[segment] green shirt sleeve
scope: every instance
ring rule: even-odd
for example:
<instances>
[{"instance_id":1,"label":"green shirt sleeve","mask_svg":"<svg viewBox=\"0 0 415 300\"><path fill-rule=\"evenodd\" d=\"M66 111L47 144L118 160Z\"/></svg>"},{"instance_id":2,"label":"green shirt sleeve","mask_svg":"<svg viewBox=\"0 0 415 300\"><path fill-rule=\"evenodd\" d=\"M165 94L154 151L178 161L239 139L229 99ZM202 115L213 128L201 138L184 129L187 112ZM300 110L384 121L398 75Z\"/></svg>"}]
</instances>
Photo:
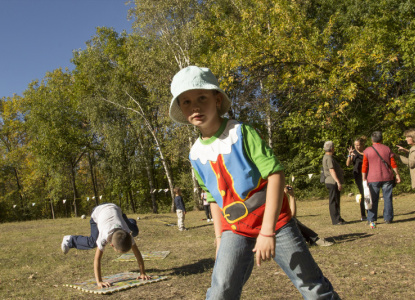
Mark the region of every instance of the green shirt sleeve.
<instances>
[{"instance_id":1,"label":"green shirt sleeve","mask_svg":"<svg viewBox=\"0 0 415 300\"><path fill-rule=\"evenodd\" d=\"M207 196L206 201L209 203L213 202L216 203L215 199L213 197L205 185L198 172L193 168L195 175L196 178L200 187L206 192Z\"/></svg>"},{"instance_id":2,"label":"green shirt sleeve","mask_svg":"<svg viewBox=\"0 0 415 300\"><path fill-rule=\"evenodd\" d=\"M245 153L250 160L256 165L263 179L267 179L269 175L284 170L284 168L272 150L259 135L255 129L248 125L242 124L241 127L242 134L244 139L243 142Z\"/></svg>"}]
</instances>

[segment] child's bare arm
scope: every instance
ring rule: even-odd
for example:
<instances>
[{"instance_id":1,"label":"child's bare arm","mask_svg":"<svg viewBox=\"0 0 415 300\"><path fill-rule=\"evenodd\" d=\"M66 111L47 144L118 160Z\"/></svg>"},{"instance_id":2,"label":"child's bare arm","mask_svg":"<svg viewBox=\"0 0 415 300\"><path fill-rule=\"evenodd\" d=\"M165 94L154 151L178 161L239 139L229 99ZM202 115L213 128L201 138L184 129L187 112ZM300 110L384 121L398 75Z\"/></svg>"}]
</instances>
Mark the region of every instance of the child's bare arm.
<instances>
[{"instance_id":1,"label":"child's bare arm","mask_svg":"<svg viewBox=\"0 0 415 300\"><path fill-rule=\"evenodd\" d=\"M106 287L110 287L108 286L112 285L108 282L104 282L102 281L101 272L101 259L103 255L103 251L102 251L98 248L97 247L94 259L94 271L95 277L98 287L102 288Z\"/></svg>"},{"instance_id":2,"label":"child's bare arm","mask_svg":"<svg viewBox=\"0 0 415 300\"><path fill-rule=\"evenodd\" d=\"M132 246L132 250L135 256L139 266L140 270L140 276L137 277L137 279L140 279L147 280L151 278L150 276L146 275L145 270L144 262L140 251L139 250L136 244L133 244Z\"/></svg>"},{"instance_id":3,"label":"child's bare arm","mask_svg":"<svg viewBox=\"0 0 415 300\"><path fill-rule=\"evenodd\" d=\"M286 186L284 190L285 194L287 194L289 197L289 205L291 212L292 217L296 217L296 201L294 193L294 191L291 186L287 185Z\"/></svg>"},{"instance_id":4,"label":"child's bare arm","mask_svg":"<svg viewBox=\"0 0 415 300\"><path fill-rule=\"evenodd\" d=\"M215 236L216 248L216 256L218 251L221 239L222 230L221 213L222 215L221 210L218 204L216 203L210 203L211 212L214 223Z\"/></svg>"},{"instance_id":5,"label":"child's bare arm","mask_svg":"<svg viewBox=\"0 0 415 300\"><path fill-rule=\"evenodd\" d=\"M259 267L262 260L269 260L275 256L275 227L282 206L285 182L284 172L280 171L269 176L268 181L264 215L260 234L257 239L256 244L253 250L256 254L256 262Z\"/></svg>"}]
</instances>

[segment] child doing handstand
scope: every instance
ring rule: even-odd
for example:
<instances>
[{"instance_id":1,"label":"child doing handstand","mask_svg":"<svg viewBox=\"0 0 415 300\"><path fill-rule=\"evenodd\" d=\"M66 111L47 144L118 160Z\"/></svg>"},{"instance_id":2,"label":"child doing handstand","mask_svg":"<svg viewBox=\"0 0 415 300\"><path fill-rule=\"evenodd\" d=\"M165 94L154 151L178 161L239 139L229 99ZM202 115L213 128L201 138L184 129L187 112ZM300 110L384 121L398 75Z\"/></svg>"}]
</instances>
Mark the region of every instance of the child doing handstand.
<instances>
[{"instance_id":1,"label":"child doing handstand","mask_svg":"<svg viewBox=\"0 0 415 300\"><path fill-rule=\"evenodd\" d=\"M61 246L63 253L66 254L72 247L80 250L88 250L97 247L94 259L94 272L97 285L101 288L110 286L110 282L103 282L101 275L101 259L103 255L104 248L108 243L113 247L116 252L125 253L132 249L138 263L140 270L140 275L137 279L149 280L150 276L146 276L144 262L141 253L136 245L133 236L138 236L138 228L134 219L128 219L117 205L110 203L106 203L98 206L93 209L90 222L91 233L89 237L78 235L70 235L64 236Z\"/></svg>"},{"instance_id":2,"label":"child doing handstand","mask_svg":"<svg viewBox=\"0 0 415 300\"><path fill-rule=\"evenodd\" d=\"M239 299L244 285L251 273L254 263L254 253L256 253L256 262L259 267L261 262L273 258L280 266L303 296L307 299L339 299L329 280L325 278L309 251L291 216L287 198L284 194L285 179L282 165L271 150L252 127L221 117L229 110L231 102L219 85L217 80L209 69L190 66L178 72L172 80L171 89L173 96L170 106L169 116L176 122L195 125L200 131L200 136L192 147L189 156L200 186L207 192L207 198L211 205L217 243L216 258L210 287L207 292L206 299Z\"/></svg>"}]
</instances>

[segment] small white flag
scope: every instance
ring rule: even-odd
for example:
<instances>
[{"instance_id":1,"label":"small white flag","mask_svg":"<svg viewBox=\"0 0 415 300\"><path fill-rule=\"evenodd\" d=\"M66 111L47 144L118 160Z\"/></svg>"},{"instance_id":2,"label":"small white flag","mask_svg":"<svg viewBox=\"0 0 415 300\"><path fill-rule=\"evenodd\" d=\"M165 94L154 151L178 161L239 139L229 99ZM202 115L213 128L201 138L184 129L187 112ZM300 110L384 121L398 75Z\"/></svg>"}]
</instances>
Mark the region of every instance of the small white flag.
<instances>
[{"instance_id":1,"label":"small white flag","mask_svg":"<svg viewBox=\"0 0 415 300\"><path fill-rule=\"evenodd\" d=\"M92 199L95 199L95 196L93 196Z\"/></svg>"},{"instance_id":2,"label":"small white flag","mask_svg":"<svg viewBox=\"0 0 415 300\"><path fill-rule=\"evenodd\" d=\"M152 194L157 191L156 190L156 189L154 189L149 192Z\"/></svg>"},{"instance_id":3,"label":"small white flag","mask_svg":"<svg viewBox=\"0 0 415 300\"><path fill-rule=\"evenodd\" d=\"M294 182L295 178L293 174L291 178L292 182Z\"/></svg>"},{"instance_id":4,"label":"small white flag","mask_svg":"<svg viewBox=\"0 0 415 300\"><path fill-rule=\"evenodd\" d=\"M17 205L13 205L13 208L16 208Z\"/></svg>"},{"instance_id":5,"label":"small white flag","mask_svg":"<svg viewBox=\"0 0 415 300\"><path fill-rule=\"evenodd\" d=\"M99 197L100 201L102 199L102 195L100 195Z\"/></svg>"},{"instance_id":6,"label":"small white flag","mask_svg":"<svg viewBox=\"0 0 415 300\"><path fill-rule=\"evenodd\" d=\"M194 188L194 192L197 192L198 188Z\"/></svg>"},{"instance_id":7,"label":"small white flag","mask_svg":"<svg viewBox=\"0 0 415 300\"><path fill-rule=\"evenodd\" d=\"M168 192L170 190L168 189L164 189L164 192Z\"/></svg>"},{"instance_id":8,"label":"small white flag","mask_svg":"<svg viewBox=\"0 0 415 300\"><path fill-rule=\"evenodd\" d=\"M313 175L314 174L308 174L309 179L311 179Z\"/></svg>"},{"instance_id":9,"label":"small white flag","mask_svg":"<svg viewBox=\"0 0 415 300\"><path fill-rule=\"evenodd\" d=\"M36 203L32 203L32 206L35 206Z\"/></svg>"},{"instance_id":10,"label":"small white flag","mask_svg":"<svg viewBox=\"0 0 415 300\"><path fill-rule=\"evenodd\" d=\"M89 199L91 198L87 197L87 201L91 200Z\"/></svg>"},{"instance_id":11,"label":"small white flag","mask_svg":"<svg viewBox=\"0 0 415 300\"><path fill-rule=\"evenodd\" d=\"M160 192L164 190L160 189L157 191Z\"/></svg>"},{"instance_id":12,"label":"small white flag","mask_svg":"<svg viewBox=\"0 0 415 300\"><path fill-rule=\"evenodd\" d=\"M66 203L66 199L64 199L63 202L64 205Z\"/></svg>"}]
</instances>

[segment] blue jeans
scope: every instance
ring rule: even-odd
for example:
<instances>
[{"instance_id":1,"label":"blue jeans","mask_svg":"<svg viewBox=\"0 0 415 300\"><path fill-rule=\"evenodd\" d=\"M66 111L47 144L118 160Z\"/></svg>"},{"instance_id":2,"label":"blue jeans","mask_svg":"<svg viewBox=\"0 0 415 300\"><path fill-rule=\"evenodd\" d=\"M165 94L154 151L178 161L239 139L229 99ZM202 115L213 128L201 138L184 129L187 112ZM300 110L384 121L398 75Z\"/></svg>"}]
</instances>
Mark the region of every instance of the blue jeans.
<instances>
[{"instance_id":1,"label":"blue jeans","mask_svg":"<svg viewBox=\"0 0 415 300\"><path fill-rule=\"evenodd\" d=\"M292 220L278 231L276 237L275 261L284 271L305 299L339 299L330 282L323 275L320 269L314 260L293 219ZM254 254L252 251L256 243L256 239L238 235L230 231L223 232L212 276L211 285L207 292L206 299L225 299L234 300L240 298L243 286L250 276L254 265Z\"/></svg>"},{"instance_id":2,"label":"blue jeans","mask_svg":"<svg viewBox=\"0 0 415 300\"><path fill-rule=\"evenodd\" d=\"M391 181L385 181L381 182L374 182L368 183L369 188L372 200L372 208L368 212L368 221L373 222L377 221L378 206L379 198L380 188L382 188L384 201L384 210L383 217L385 221L393 221L394 214L393 209L392 193L393 187Z\"/></svg>"},{"instance_id":3,"label":"blue jeans","mask_svg":"<svg viewBox=\"0 0 415 300\"><path fill-rule=\"evenodd\" d=\"M99 235L99 231L97 225L91 217L90 222L90 236L75 235L71 235L69 242L69 248L75 248L81 250L89 250L97 247L96 241ZM132 232L132 236L135 237L137 236L139 232L136 220L129 218L123 213L122 216L128 227ZM91 213L93 212L95 208L94 208ZM102 205L107 203L103 203Z\"/></svg>"}]
</instances>

